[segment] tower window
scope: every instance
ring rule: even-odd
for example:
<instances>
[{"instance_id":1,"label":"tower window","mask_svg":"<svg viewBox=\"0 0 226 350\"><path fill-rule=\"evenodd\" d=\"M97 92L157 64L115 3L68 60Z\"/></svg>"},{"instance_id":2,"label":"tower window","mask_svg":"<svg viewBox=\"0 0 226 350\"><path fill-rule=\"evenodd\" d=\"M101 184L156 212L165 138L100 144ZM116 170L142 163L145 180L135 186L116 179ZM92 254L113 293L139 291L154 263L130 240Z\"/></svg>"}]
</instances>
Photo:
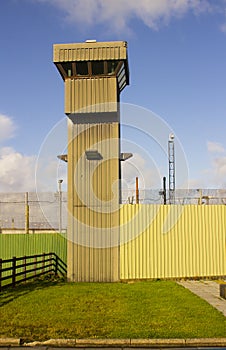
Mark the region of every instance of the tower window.
<instances>
[{"instance_id":1,"label":"tower window","mask_svg":"<svg viewBox=\"0 0 226 350\"><path fill-rule=\"evenodd\" d=\"M77 74L80 75L88 75L88 67L87 62L77 62L76 65Z\"/></svg>"},{"instance_id":2,"label":"tower window","mask_svg":"<svg viewBox=\"0 0 226 350\"><path fill-rule=\"evenodd\" d=\"M120 61L115 60L117 61L108 61L108 73L109 75L113 75L114 74L119 62Z\"/></svg>"},{"instance_id":3,"label":"tower window","mask_svg":"<svg viewBox=\"0 0 226 350\"><path fill-rule=\"evenodd\" d=\"M103 75L104 73L104 62L102 61L95 61L93 62L92 63L92 75Z\"/></svg>"}]
</instances>

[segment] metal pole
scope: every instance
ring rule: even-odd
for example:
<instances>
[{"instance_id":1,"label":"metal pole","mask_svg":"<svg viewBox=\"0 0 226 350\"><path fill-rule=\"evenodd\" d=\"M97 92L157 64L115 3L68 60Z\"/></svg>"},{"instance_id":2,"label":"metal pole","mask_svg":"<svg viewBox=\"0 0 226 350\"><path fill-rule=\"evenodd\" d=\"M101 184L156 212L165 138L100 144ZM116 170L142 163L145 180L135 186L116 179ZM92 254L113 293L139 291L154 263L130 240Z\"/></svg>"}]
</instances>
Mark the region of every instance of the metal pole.
<instances>
[{"instance_id":1,"label":"metal pole","mask_svg":"<svg viewBox=\"0 0 226 350\"><path fill-rule=\"evenodd\" d=\"M166 177L163 177L163 195L164 205L166 205Z\"/></svg>"},{"instance_id":2,"label":"metal pole","mask_svg":"<svg viewBox=\"0 0 226 350\"><path fill-rule=\"evenodd\" d=\"M59 202L59 233L61 233L62 229L62 190L61 186L63 181L61 178L59 181L58 179L58 186Z\"/></svg>"},{"instance_id":3,"label":"metal pole","mask_svg":"<svg viewBox=\"0 0 226 350\"><path fill-rule=\"evenodd\" d=\"M26 192L25 195L25 233L28 234L29 234L29 212L28 197L28 192Z\"/></svg>"},{"instance_id":4,"label":"metal pole","mask_svg":"<svg viewBox=\"0 0 226 350\"><path fill-rule=\"evenodd\" d=\"M174 142L174 134L171 133L169 136L168 144L168 148L169 166L169 204L175 204L175 161Z\"/></svg>"}]
</instances>

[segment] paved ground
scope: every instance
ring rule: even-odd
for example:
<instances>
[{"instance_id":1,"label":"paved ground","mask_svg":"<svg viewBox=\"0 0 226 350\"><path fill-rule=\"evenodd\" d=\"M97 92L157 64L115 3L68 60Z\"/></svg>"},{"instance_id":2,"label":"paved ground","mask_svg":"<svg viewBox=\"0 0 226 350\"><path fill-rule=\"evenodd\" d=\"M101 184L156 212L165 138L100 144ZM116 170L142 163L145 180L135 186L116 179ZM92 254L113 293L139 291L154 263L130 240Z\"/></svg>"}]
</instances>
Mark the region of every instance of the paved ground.
<instances>
[{"instance_id":1,"label":"paved ground","mask_svg":"<svg viewBox=\"0 0 226 350\"><path fill-rule=\"evenodd\" d=\"M64 347L66 348L60 347L45 347L41 346L43 347L29 347L29 349L28 350L71 350L75 349L78 350L94 350L94 348L89 348L85 347L81 348L72 348ZM182 346L181 349L186 350L217 350L217 349L221 350L225 350L226 348L221 346L219 347L209 347L208 345L200 348L199 346L195 347L186 347ZM109 347L103 346L102 348L98 347L98 349L111 350L131 350L131 348L127 347ZM171 347L163 347L165 348L159 347L151 347L152 350L157 350L161 349L168 350L179 350L179 348L177 347L173 347L169 346ZM13 350L25 350L28 348L22 347L13 347ZM1 347L1 350L12 350L12 348L10 347ZM147 350L147 347L137 347L136 350Z\"/></svg>"},{"instance_id":2,"label":"paved ground","mask_svg":"<svg viewBox=\"0 0 226 350\"><path fill-rule=\"evenodd\" d=\"M221 312L222 312L225 317L226 315L226 300L220 297L220 285L217 283L213 281L183 281L177 283L187 288L192 292L205 300L210 304Z\"/></svg>"}]
</instances>

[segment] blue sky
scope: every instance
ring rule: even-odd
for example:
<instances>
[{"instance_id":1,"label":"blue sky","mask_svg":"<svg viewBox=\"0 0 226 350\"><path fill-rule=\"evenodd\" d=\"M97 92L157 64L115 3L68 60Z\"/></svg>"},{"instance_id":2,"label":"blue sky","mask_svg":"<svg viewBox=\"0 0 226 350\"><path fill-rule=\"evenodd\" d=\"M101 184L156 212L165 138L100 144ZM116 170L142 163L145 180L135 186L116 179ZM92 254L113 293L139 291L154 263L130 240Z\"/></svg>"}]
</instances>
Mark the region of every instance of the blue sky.
<instances>
[{"instance_id":1,"label":"blue sky","mask_svg":"<svg viewBox=\"0 0 226 350\"><path fill-rule=\"evenodd\" d=\"M144 109L151 111L165 121L176 135L176 153L183 148L189 172L189 186L196 188L225 188L226 182L226 0L220 0L133 0L117 0L113 1L101 0L0 0L0 42L1 48L0 63L0 191L35 191L35 168L39 159L38 174L39 190L56 190L58 177L62 176L66 187L66 166L58 164L55 155L66 149L66 119L64 115L64 88L63 83L52 61L52 47L54 43L82 42L89 38L99 41L124 40L128 42L130 73L130 84L121 94L121 103L136 105L137 118L145 118L149 131L151 119L138 113ZM161 176L168 176L168 166L166 154L161 156L156 144L145 139L139 131L132 130L127 125L121 133L126 140L123 144L123 151L133 151L135 158L124 166L124 178L128 186L133 186L136 175L144 177L143 187L161 188ZM180 181L180 160L176 158L176 186L183 186L183 180ZM128 124L126 115L122 115L122 122ZM140 149L146 150L150 153L148 158ZM51 148L52 153L48 155L46 150ZM60 135L61 143L56 142ZM55 142L51 142L54 133Z\"/></svg>"}]
</instances>

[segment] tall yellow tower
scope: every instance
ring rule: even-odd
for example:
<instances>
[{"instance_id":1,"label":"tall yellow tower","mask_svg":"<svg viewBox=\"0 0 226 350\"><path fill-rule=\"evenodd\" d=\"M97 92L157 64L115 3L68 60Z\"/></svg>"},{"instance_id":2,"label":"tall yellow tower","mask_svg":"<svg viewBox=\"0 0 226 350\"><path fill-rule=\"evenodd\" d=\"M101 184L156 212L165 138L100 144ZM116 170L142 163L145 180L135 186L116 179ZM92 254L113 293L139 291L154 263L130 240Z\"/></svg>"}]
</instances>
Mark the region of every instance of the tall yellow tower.
<instances>
[{"instance_id":1,"label":"tall yellow tower","mask_svg":"<svg viewBox=\"0 0 226 350\"><path fill-rule=\"evenodd\" d=\"M113 42L98 42L91 40L84 43L62 44L54 44L54 62L65 83L65 113L68 117L68 232L68 281L96 281L103 282L119 280L119 228L120 180L121 176L120 159L120 93L129 82L129 75L127 53L127 43L123 41Z\"/></svg>"}]
</instances>

